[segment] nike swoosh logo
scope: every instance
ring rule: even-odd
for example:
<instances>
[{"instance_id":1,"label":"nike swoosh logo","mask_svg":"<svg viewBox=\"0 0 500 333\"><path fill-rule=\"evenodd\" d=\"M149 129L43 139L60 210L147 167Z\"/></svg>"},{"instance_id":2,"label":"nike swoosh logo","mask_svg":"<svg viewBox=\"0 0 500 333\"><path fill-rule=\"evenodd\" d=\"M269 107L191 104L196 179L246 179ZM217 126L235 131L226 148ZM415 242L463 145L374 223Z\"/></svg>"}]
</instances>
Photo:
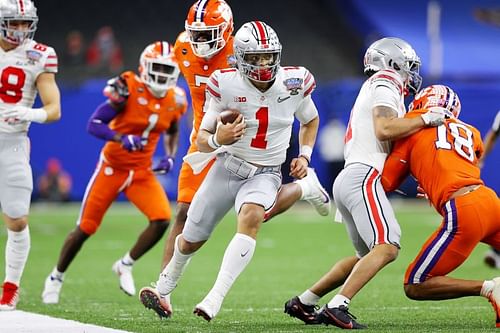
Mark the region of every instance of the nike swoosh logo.
<instances>
[{"instance_id":1,"label":"nike swoosh logo","mask_svg":"<svg viewBox=\"0 0 500 333\"><path fill-rule=\"evenodd\" d=\"M278 97L277 102L280 103L290 98L292 96L287 96L283 98L282 97Z\"/></svg>"},{"instance_id":2,"label":"nike swoosh logo","mask_svg":"<svg viewBox=\"0 0 500 333\"><path fill-rule=\"evenodd\" d=\"M240 254L240 255L242 258L246 256L248 254L249 250L245 251L247 252L241 253Z\"/></svg>"}]
</instances>

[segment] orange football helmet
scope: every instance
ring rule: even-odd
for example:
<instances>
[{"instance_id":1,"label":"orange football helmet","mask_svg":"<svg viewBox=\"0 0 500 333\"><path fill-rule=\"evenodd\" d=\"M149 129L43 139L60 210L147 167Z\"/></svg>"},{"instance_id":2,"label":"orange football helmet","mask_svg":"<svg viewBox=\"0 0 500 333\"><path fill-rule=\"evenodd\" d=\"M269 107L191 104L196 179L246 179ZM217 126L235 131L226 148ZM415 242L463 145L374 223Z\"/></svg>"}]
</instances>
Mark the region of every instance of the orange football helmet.
<instances>
[{"instance_id":1,"label":"orange football helmet","mask_svg":"<svg viewBox=\"0 0 500 333\"><path fill-rule=\"evenodd\" d=\"M168 42L162 41L157 41L147 46L142 53L140 57L139 73L141 78L155 96L159 98L165 96L168 89L175 86L180 72L177 62L174 55L173 48Z\"/></svg>"},{"instance_id":2,"label":"orange football helmet","mask_svg":"<svg viewBox=\"0 0 500 333\"><path fill-rule=\"evenodd\" d=\"M225 46L233 31L233 17L231 9L227 3L223 0L198 0L190 8L185 24L185 29L191 46L195 56L208 58L219 52Z\"/></svg>"},{"instance_id":3,"label":"orange football helmet","mask_svg":"<svg viewBox=\"0 0 500 333\"><path fill-rule=\"evenodd\" d=\"M450 87L443 85L432 85L423 89L416 95L414 99L411 103L409 107L409 111L416 109L424 109L435 106L442 107L446 109L452 113L455 118L458 118L461 110L461 103L458 96Z\"/></svg>"}]
</instances>

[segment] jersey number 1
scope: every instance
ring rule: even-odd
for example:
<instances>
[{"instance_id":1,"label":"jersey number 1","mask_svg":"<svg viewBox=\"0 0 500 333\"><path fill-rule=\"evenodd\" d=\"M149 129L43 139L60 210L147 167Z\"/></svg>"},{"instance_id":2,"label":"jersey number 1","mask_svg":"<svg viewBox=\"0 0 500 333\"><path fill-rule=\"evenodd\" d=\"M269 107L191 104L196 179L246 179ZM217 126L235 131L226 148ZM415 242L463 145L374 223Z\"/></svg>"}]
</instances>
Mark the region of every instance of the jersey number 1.
<instances>
[{"instance_id":1,"label":"jersey number 1","mask_svg":"<svg viewBox=\"0 0 500 333\"><path fill-rule=\"evenodd\" d=\"M10 66L4 69L0 75L0 99L5 103L11 103L13 104L19 102L22 98L22 88L25 84L26 74L22 69Z\"/></svg>"},{"instance_id":2,"label":"jersey number 1","mask_svg":"<svg viewBox=\"0 0 500 333\"><path fill-rule=\"evenodd\" d=\"M251 147L263 149L267 148L267 142L266 138L268 126L268 107L260 107L256 113L256 118L259 123L256 135L251 141Z\"/></svg>"}]
</instances>

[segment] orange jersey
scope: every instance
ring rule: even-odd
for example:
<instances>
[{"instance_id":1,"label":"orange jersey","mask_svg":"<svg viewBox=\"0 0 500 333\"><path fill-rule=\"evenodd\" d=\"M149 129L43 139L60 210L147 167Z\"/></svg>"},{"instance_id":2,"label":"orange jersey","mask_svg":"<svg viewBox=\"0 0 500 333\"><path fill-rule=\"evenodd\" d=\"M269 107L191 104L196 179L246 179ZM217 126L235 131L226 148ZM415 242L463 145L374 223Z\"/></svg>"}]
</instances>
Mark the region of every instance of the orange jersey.
<instances>
[{"instance_id":1,"label":"orange jersey","mask_svg":"<svg viewBox=\"0 0 500 333\"><path fill-rule=\"evenodd\" d=\"M132 72L128 71L120 75L126 80L129 92L130 93L124 107L110 123L109 127L118 133L126 135L130 134L140 136L148 141L142 151L129 152L122 147L121 143L109 141L104 146L102 151L105 161L115 168L120 169L141 169L150 168L152 163L152 157L154 153L161 134L170 128L172 124L177 122L187 109L187 104L184 90L177 87L169 89L165 97L161 98L157 98L152 95L141 80Z\"/></svg>"},{"instance_id":2,"label":"orange jersey","mask_svg":"<svg viewBox=\"0 0 500 333\"><path fill-rule=\"evenodd\" d=\"M472 126L455 119L450 119L442 126L425 128L405 138L398 140L386 161L382 176L382 183L386 191L391 191L397 188L404 180L409 172L413 175L423 189L438 212L442 213L442 207L450 198L453 193L465 186L475 184L484 184L480 177L480 170L477 165L478 159L483 154L483 145L479 131ZM428 110L414 110L406 115L406 117L414 117L419 116Z\"/></svg>"},{"instance_id":3,"label":"orange jersey","mask_svg":"<svg viewBox=\"0 0 500 333\"><path fill-rule=\"evenodd\" d=\"M177 39L174 48L175 55L178 62L181 72L188 84L192 102L193 114L193 131L190 137L191 144L194 144L196 136L198 131L204 114L203 109L205 101L205 91L206 83L209 77L215 70L231 67L231 61L230 59L233 55L233 37L231 36L227 42L226 46L218 53L208 59L197 57L192 50L186 33L182 32Z\"/></svg>"}]
</instances>

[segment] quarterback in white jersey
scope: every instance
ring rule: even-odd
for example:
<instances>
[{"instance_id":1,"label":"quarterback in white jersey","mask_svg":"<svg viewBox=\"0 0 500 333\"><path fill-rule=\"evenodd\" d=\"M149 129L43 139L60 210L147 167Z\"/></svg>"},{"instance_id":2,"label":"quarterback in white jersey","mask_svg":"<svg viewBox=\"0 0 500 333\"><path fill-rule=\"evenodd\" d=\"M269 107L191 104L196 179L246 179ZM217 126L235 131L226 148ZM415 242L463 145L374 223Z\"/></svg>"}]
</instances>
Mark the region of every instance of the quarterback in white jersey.
<instances>
[{"instance_id":1,"label":"quarterback in white jersey","mask_svg":"<svg viewBox=\"0 0 500 333\"><path fill-rule=\"evenodd\" d=\"M57 68L57 57L53 48L36 42L32 39L36 30L38 19L35 7L31 0L1 0L0 5L0 139L2 143L0 150L0 204L8 231L6 250L6 273L0 305L0 310L15 310L18 300L18 290L23 270L28 256L30 245L28 218L31 194L33 186L32 173L29 161L29 141L27 134L31 122L46 123L60 119L60 93L54 78ZM39 92L43 108L32 108L37 93Z\"/></svg>"},{"instance_id":2,"label":"quarterback in white jersey","mask_svg":"<svg viewBox=\"0 0 500 333\"><path fill-rule=\"evenodd\" d=\"M212 74L207 83L207 91L211 96L201 127L214 134L217 124L217 118L221 111L231 109L238 110L242 115L246 125L244 134L241 139L232 144L226 146L226 150L231 154L256 165L269 166L281 165L286 160L286 151L289 145L293 122L295 117L303 124L307 124L318 115L316 108L310 94L315 86L314 78L308 70L302 67L278 67L274 85L266 91L260 91L244 76L236 69L217 70Z\"/></svg>"},{"instance_id":3,"label":"quarterback in white jersey","mask_svg":"<svg viewBox=\"0 0 500 333\"><path fill-rule=\"evenodd\" d=\"M345 166L335 180L333 188L334 200L346 226L348 234L356 250L356 256L347 257L336 263L328 273L302 294L285 303L285 312L309 324L325 323L349 329L366 327L357 322L348 310L350 301L377 272L397 257L401 231L389 202L381 185L380 179L385 159L391 148L392 141L410 134L426 126L438 126L444 122L445 110L441 108L435 108L418 118L402 118L405 113L404 97L408 92L417 93L422 80L419 75L420 59L408 43L398 38L384 38L373 43L366 52L364 60L365 72L369 77L362 86L351 112L350 119L346 133L344 150ZM337 295L317 313L313 310L320 298L338 287L341 287Z\"/></svg>"},{"instance_id":4,"label":"quarterback in white jersey","mask_svg":"<svg viewBox=\"0 0 500 333\"><path fill-rule=\"evenodd\" d=\"M281 45L273 28L260 21L245 23L234 36L234 46L237 69L216 70L207 81L207 94L211 97L197 137L197 146L201 152L211 152L223 146L214 164L193 199L183 231L176 239L173 257L160 276L156 286L160 295L167 295L172 292L190 258L207 241L216 225L233 206L238 216L237 232L226 249L219 274L211 291L196 307L194 313L209 321L219 312L224 298L234 282L252 258L255 248L257 231L264 220L265 211L273 207L281 182L280 166L284 162L295 116L300 122L299 144L310 148L303 148L300 156L292 160L289 173L296 178L306 177L311 152L315 142L319 121L318 113L310 95L315 86L314 77L303 67L280 67ZM221 124L219 113L226 109L237 109L241 113L233 123Z\"/></svg>"}]
</instances>

